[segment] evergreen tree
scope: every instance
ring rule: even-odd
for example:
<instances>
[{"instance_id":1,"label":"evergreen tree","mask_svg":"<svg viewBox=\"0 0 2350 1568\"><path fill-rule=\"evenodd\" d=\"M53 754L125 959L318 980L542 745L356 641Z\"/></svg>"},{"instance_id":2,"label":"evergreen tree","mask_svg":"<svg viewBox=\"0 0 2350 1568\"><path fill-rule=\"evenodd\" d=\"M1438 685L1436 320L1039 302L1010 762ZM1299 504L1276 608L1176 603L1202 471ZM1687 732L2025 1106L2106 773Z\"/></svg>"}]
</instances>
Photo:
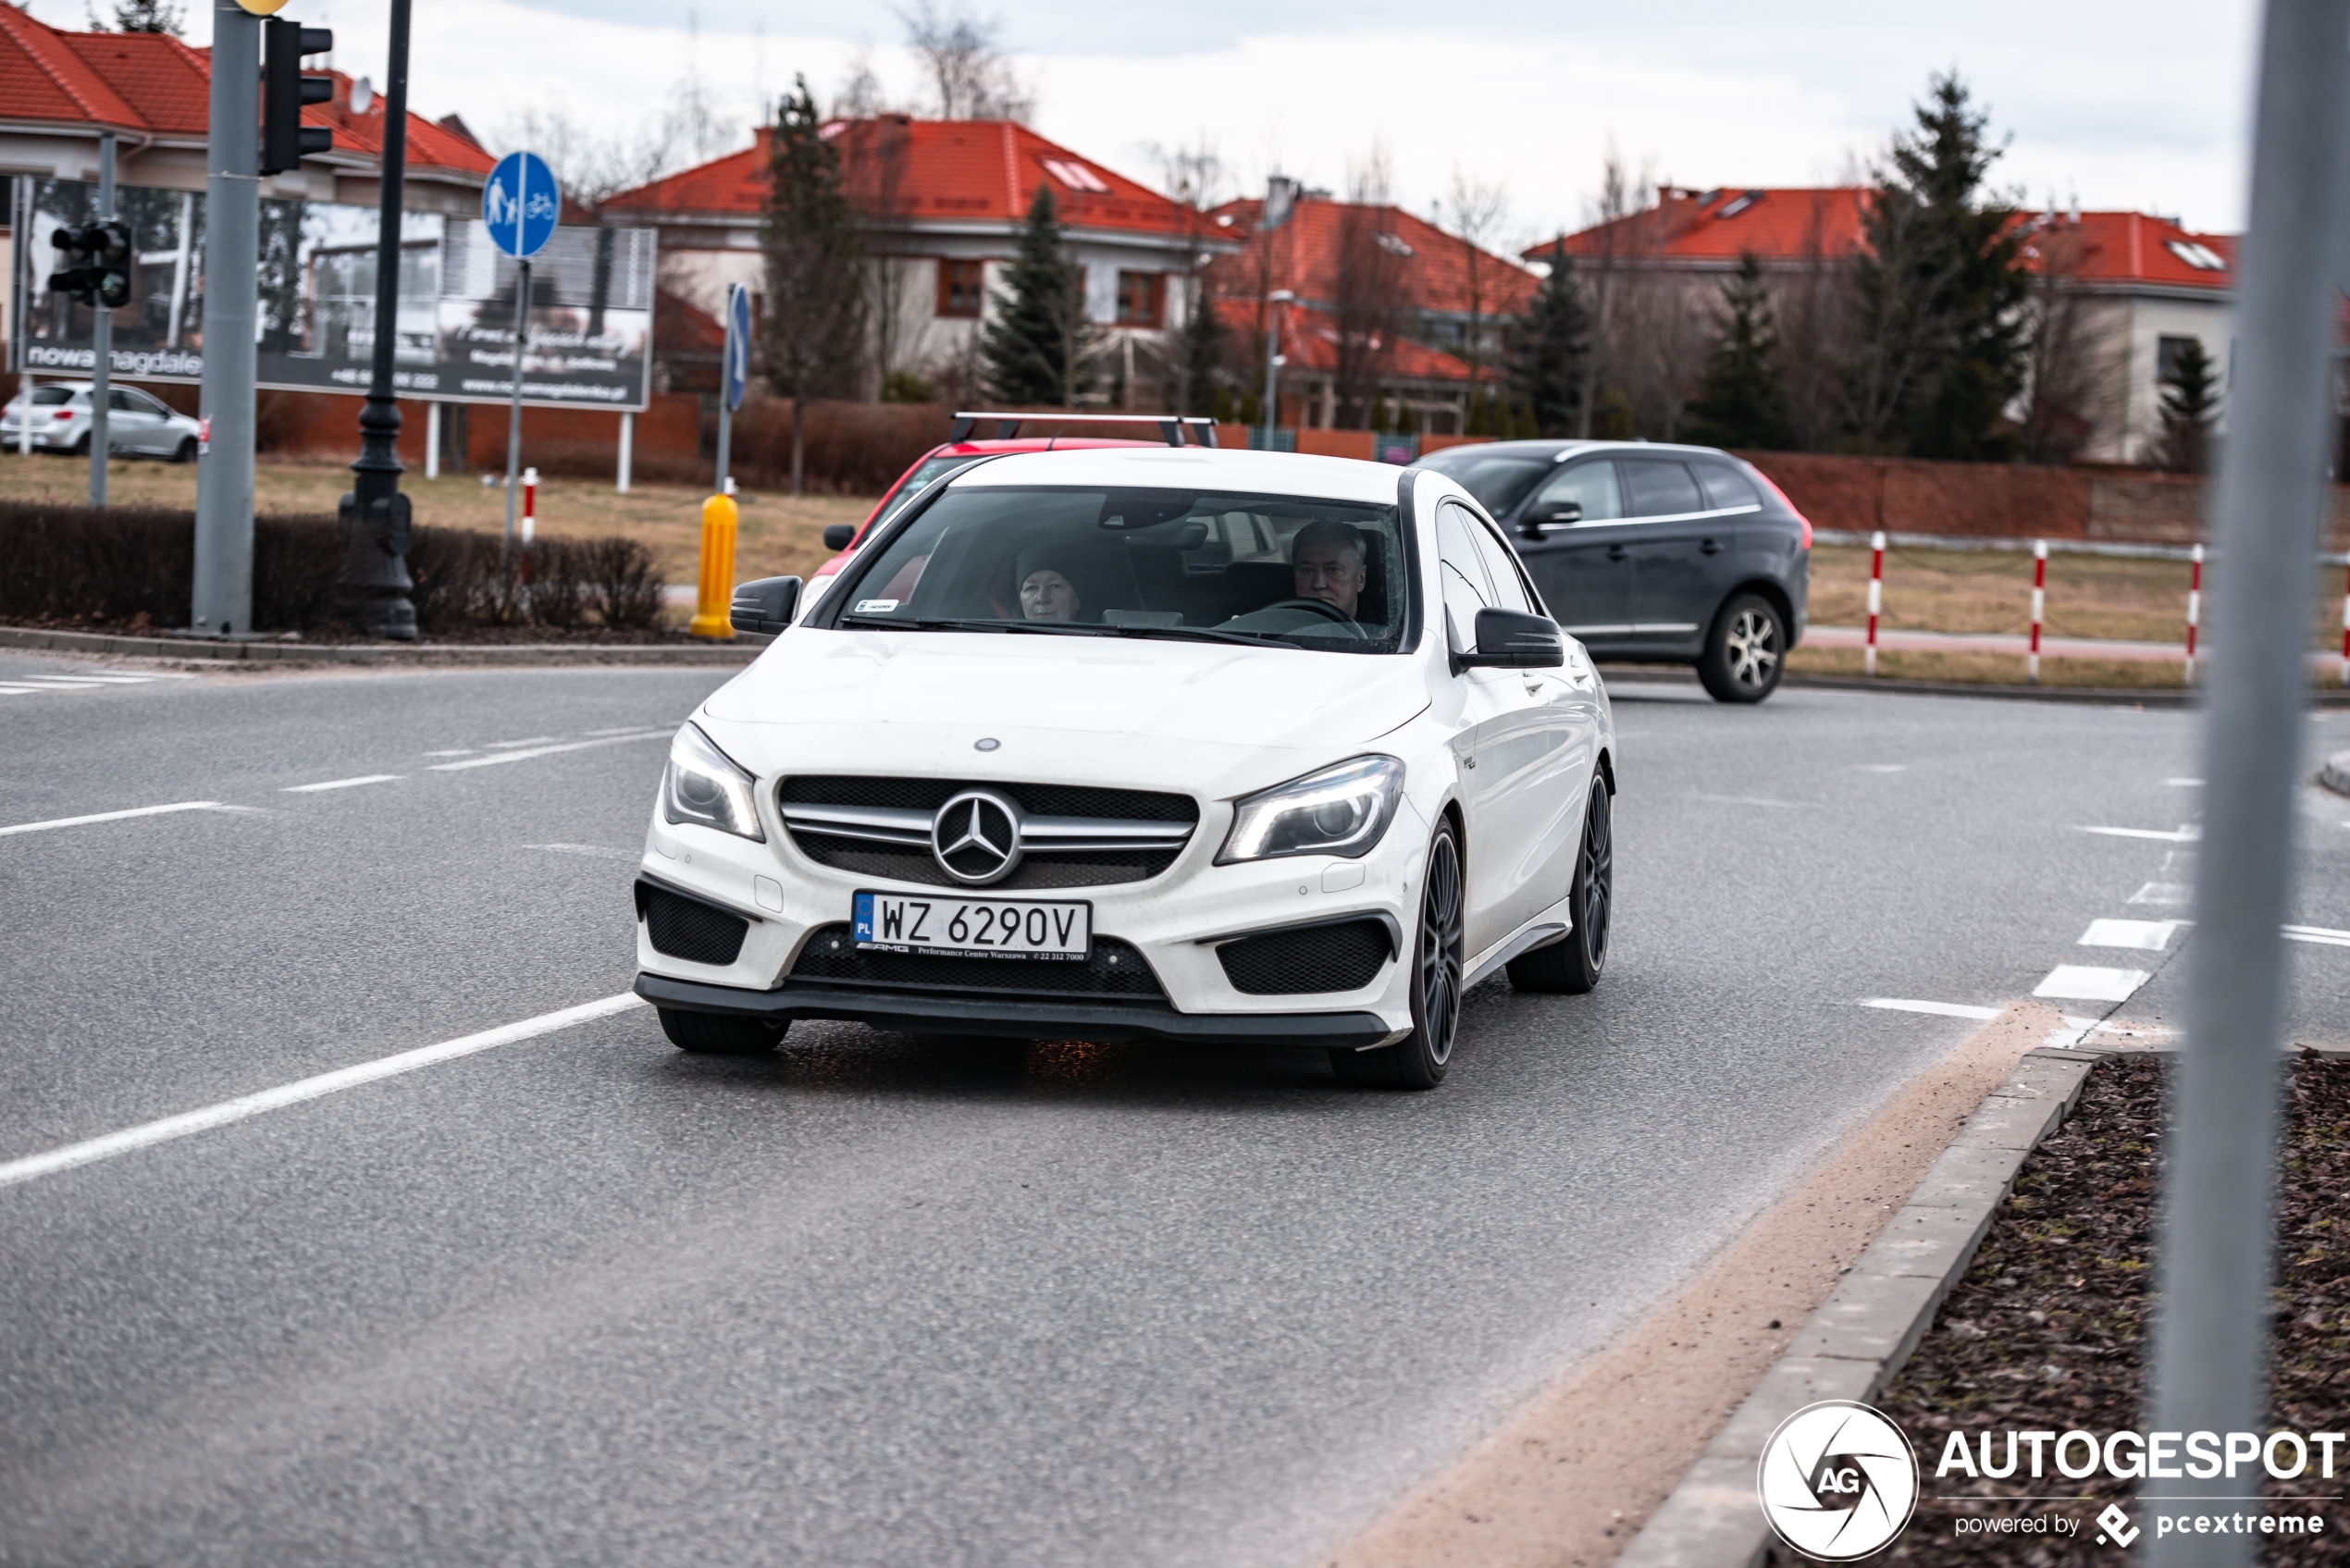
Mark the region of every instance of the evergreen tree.
<instances>
[{"instance_id":1,"label":"evergreen tree","mask_svg":"<svg viewBox=\"0 0 2350 1568\"><path fill-rule=\"evenodd\" d=\"M1220 419L1222 403L1229 401L1229 393L1216 384L1222 366L1224 345L1222 327L1217 316L1206 274L1199 274L1182 335L1181 351L1185 364L1184 383L1188 390L1186 406L1178 412L1192 415L1216 414Z\"/></svg>"},{"instance_id":2,"label":"evergreen tree","mask_svg":"<svg viewBox=\"0 0 2350 1568\"><path fill-rule=\"evenodd\" d=\"M1985 193L1985 177L2003 150L1986 139L1987 115L1973 108L1966 87L1954 73L1931 79L1929 101L1915 106L1915 130L1895 140L1890 161L1871 191L1864 227L1868 248L1855 265L1861 337L1849 394L1853 426L1864 446L1924 457L1980 460L2005 456L2013 440L1998 430L2003 409L2020 389L2028 323L2025 308L2030 287L2012 207Z\"/></svg>"},{"instance_id":3,"label":"evergreen tree","mask_svg":"<svg viewBox=\"0 0 2350 1568\"><path fill-rule=\"evenodd\" d=\"M118 0L113 8L113 30L123 32L162 33L176 36L180 35L185 7L167 0ZM93 6L87 13L92 31L107 31L107 24L97 17Z\"/></svg>"},{"instance_id":4,"label":"evergreen tree","mask_svg":"<svg viewBox=\"0 0 2350 1568\"><path fill-rule=\"evenodd\" d=\"M779 393L792 401L791 491L801 494L804 476L803 407L809 398L845 394L863 362L865 343L866 262L862 238L843 186L840 150L822 134L822 122L803 75L781 103L770 142L770 181L762 235L766 286L765 355L768 377Z\"/></svg>"},{"instance_id":5,"label":"evergreen tree","mask_svg":"<svg viewBox=\"0 0 2350 1568\"><path fill-rule=\"evenodd\" d=\"M2156 460L2160 467L2182 474L2203 474L2208 466L2210 431L2220 402L2216 367L2197 339L2188 338L2178 351L2170 377L2165 380L2160 407L2161 429Z\"/></svg>"},{"instance_id":6,"label":"evergreen tree","mask_svg":"<svg viewBox=\"0 0 2350 1568\"><path fill-rule=\"evenodd\" d=\"M1581 401L1585 369L1590 351L1590 314L1562 241L1554 248L1550 272L1511 333L1513 347L1508 368L1509 379L1518 397L1529 407L1540 435L1562 438L1573 433Z\"/></svg>"},{"instance_id":7,"label":"evergreen tree","mask_svg":"<svg viewBox=\"0 0 2350 1568\"><path fill-rule=\"evenodd\" d=\"M1698 397L1687 412L1686 439L1701 444L1778 451L1787 445L1789 436L1786 391L1776 360L1776 327L1760 258L1750 250L1742 253L1736 274L1722 286L1725 318Z\"/></svg>"},{"instance_id":8,"label":"evergreen tree","mask_svg":"<svg viewBox=\"0 0 2350 1568\"><path fill-rule=\"evenodd\" d=\"M983 334L983 352L991 393L1008 405L1072 405L1084 386L1095 334L1085 317L1082 269L1066 254L1050 185L1039 182L1023 225L1018 255L1008 271L1008 292L996 296L997 315Z\"/></svg>"}]
</instances>

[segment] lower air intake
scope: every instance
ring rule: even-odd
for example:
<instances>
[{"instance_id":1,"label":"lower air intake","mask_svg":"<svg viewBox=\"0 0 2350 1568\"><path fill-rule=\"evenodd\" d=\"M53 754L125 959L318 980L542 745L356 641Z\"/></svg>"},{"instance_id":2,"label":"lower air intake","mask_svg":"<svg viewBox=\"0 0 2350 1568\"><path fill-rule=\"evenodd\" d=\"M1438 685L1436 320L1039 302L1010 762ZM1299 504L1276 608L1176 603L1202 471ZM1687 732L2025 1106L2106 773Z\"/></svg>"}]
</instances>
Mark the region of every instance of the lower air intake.
<instances>
[{"instance_id":1,"label":"lower air intake","mask_svg":"<svg viewBox=\"0 0 2350 1568\"><path fill-rule=\"evenodd\" d=\"M1239 939L1218 946L1217 954L1229 981L1241 993L1257 995L1330 993L1354 990L1372 982L1391 955L1391 945L1386 926L1379 920L1366 919Z\"/></svg>"},{"instance_id":2,"label":"lower air intake","mask_svg":"<svg viewBox=\"0 0 2350 1568\"><path fill-rule=\"evenodd\" d=\"M641 882L637 886L639 908L654 949L665 956L705 965L728 966L737 960L749 925L745 918Z\"/></svg>"}]
</instances>

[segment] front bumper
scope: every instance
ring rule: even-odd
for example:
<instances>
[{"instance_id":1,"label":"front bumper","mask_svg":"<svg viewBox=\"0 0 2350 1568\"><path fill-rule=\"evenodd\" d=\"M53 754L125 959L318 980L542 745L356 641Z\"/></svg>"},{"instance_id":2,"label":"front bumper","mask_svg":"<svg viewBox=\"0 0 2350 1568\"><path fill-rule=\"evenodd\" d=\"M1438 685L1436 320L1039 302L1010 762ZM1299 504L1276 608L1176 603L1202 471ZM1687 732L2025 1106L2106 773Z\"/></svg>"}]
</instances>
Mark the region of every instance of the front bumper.
<instances>
[{"instance_id":1,"label":"front bumper","mask_svg":"<svg viewBox=\"0 0 2350 1568\"><path fill-rule=\"evenodd\" d=\"M1192 1044L1293 1043L1342 1048L1385 1045L1396 1033L1374 1012L1188 1015L1161 1005L996 999L960 995L934 998L903 992L786 983L764 993L645 972L637 977L635 992L659 1007L759 1018L776 1023L809 1019L850 1021L898 1032L973 1034L1023 1038L1067 1038L1106 1043L1141 1040Z\"/></svg>"}]
</instances>

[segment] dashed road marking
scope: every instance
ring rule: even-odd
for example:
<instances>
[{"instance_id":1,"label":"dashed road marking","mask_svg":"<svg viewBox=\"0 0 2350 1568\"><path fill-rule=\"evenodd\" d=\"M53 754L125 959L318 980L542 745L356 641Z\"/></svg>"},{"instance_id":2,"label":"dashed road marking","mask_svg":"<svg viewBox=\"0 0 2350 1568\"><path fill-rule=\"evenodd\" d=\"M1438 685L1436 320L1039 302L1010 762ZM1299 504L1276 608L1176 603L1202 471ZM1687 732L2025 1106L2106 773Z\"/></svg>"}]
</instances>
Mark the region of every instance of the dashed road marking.
<instances>
[{"instance_id":1,"label":"dashed road marking","mask_svg":"<svg viewBox=\"0 0 2350 1568\"><path fill-rule=\"evenodd\" d=\"M449 748L451 749L429 750L421 754L427 757L464 757L475 755L475 748Z\"/></svg>"},{"instance_id":2,"label":"dashed road marking","mask_svg":"<svg viewBox=\"0 0 2350 1568\"><path fill-rule=\"evenodd\" d=\"M2165 907L2185 907L2190 901L2190 892L2185 884L2161 882L2147 882L2125 901L2129 904Z\"/></svg>"},{"instance_id":3,"label":"dashed road marking","mask_svg":"<svg viewBox=\"0 0 2350 1568\"><path fill-rule=\"evenodd\" d=\"M2295 925L2287 925L2282 928L2283 936L2291 940L2319 945L2350 946L2350 931Z\"/></svg>"},{"instance_id":4,"label":"dashed road marking","mask_svg":"<svg viewBox=\"0 0 2350 1568\"><path fill-rule=\"evenodd\" d=\"M636 862L641 858L639 852L597 846L562 843L526 845L526 848L596 858L603 858Z\"/></svg>"},{"instance_id":5,"label":"dashed road marking","mask_svg":"<svg viewBox=\"0 0 2350 1568\"><path fill-rule=\"evenodd\" d=\"M434 765L430 771L461 771L479 767L514 762L542 756L602 747L637 739L666 738L674 733L666 727L661 729L581 741L503 751L489 755Z\"/></svg>"},{"instance_id":6,"label":"dashed road marking","mask_svg":"<svg viewBox=\"0 0 2350 1568\"><path fill-rule=\"evenodd\" d=\"M2108 919L2099 919L2092 921L2078 942L2077 945L2132 949L2158 952L2164 951L2175 930L2186 922L2175 920L2152 921Z\"/></svg>"},{"instance_id":7,"label":"dashed road marking","mask_svg":"<svg viewBox=\"0 0 2350 1568\"><path fill-rule=\"evenodd\" d=\"M2175 831L2169 831L2108 826L2084 826L2080 831L2101 835L2173 843L2191 843L2200 841L2200 829L2191 824L2184 824Z\"/></svg>"},{"instance_id":8,"label":"dashed road marking","mask_svg":"<svg viewBox=\"0 0 2350 1568\"><path fill-rule=\"evenodd\" d=\"M2121 1002L2127 1000L2152 977L2148 971L2089 966L2059 965L2034 989L2033 995L2043 998Z\"/></svg>"},{"instance_id":9,"label":"dashed road marking","mask_svg":"<svg viewBox=\"0 0 2350 1568\"><path fill-rule=\"evenodd\" d=\"M404 775L377 774L353 777L286 787L280 793L307 793L337 790L400 780Z\"/></svg>"},{"instance_id":10,"label":"dashed road marking","mask_svg":"<svg viewBox=\"0 0 2350 1568\"><path fill-rule=\"evenodd\" d=\"M1858 1005L1868 1007L1988 1021L2000 1016L2000 1009L1925 1000L1879 997L1861 1000Z\"/></svg>"},{"instance_id":11,"label":"dashed road marking","mask_svg":"<svg viewBox=\"0 0 2350 1568\"><path fill-rule=\"evenodd\" d=\"M1898 773L1907 770L1907 764L1855 764L1855 771L1884 774Z\"/></svg>"},{"instance_id":12,"label":"dashed road marking","mask_svg":"<svg viewBox=\"0 0 2350 1568\"><path fill-rule=\"evenodd\" d=\"M175 803L85 815L0 827L0 836L34 833L102 822L192 811L242 811L254 809L211 801L194 801Z\"/></svg>"},{"instance_id":13,"label":"dashed road marking","mask_svg":"<svg viewBox=\"0 0 2350 1568\"><path fill-rule=\"evenodd\" d=\"M541 735L518 739L496 741L484 743L484 748L498 750L537 746L557 741L563 737L556 735Z\"/></svg>"},{"instance_id":14,"label":"dashed road marking","mask_svg":"<svg viewBox=\"0 0 2350 1568\"><path fill-rule=\"evenodd\" d=\"M2168 787L2204 787L2205 782L2201 777L2167 777L2163 782Z\"/></svg>"}]
</instances>

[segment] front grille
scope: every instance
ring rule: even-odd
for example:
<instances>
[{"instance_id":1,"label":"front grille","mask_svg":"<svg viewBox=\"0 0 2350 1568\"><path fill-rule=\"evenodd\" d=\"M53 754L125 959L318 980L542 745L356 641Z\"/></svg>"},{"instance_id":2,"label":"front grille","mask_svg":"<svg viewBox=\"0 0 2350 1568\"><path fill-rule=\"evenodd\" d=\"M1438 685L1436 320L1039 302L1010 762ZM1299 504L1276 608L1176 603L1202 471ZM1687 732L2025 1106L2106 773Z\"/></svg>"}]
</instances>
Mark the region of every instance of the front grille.
<instances>
[{"instance_id":1,"label":"front grille","mask_svg":"<svg viewBox=\"0 0 2350 1568\"><path fill-rule=\"evenodd\" d=\"M777 802L796 847L821 865L862 875L931 886L959 886L935 861L929 844L929 815L964 789L986 788L1011 799L1040 831L1056 834L1068 845L1023 840L1022 862L1009 877L987 885L994 891L1030 891L1140 882L1159 875L1180 856L1199 816L1196 803L1188 796L1169 793L1054 784L944 780L812 775L785 779L777 788ZM867 814L862 821L841 821L842 815Z\"/></svg>"},{"instance_id":2,"label":"front grille","mask_svg":"<svg viewBox=\"0 0 2350 1568\"><path fill-rule=\"evenodd\" d=\"M848 923L820 926L808 939L788 981L941 994L955 993L1163 1002L1166 996L1146 961L1133 945L1117 938L1095 936L1086 961L952 957L859 950Z\"/></svg>"},{"instance_id":3,"label":"front grille","mask_svg":"<svg viewBox=\"0 0 2350 1568\"><path fill-rule=\"evenodd\" d=\"M1289 994L1349 991L1369 984L1392 953L1388 929L1379 920L1366 919L1240 939L1218 946L1218 958L1233 988L1247 994Z\"/></svg>"},{"instance_id":4,"label":"front grille","mask_svg":"<svg viewBox=\"0 0 2350 1568\"><path fill-rule=\"evenodd\" d=\"M742 917L646 883L638 883L639 904L653 949L666 956L702 964L726 966L737 960L749 923Z\"/></svg>"}]
</instances>

